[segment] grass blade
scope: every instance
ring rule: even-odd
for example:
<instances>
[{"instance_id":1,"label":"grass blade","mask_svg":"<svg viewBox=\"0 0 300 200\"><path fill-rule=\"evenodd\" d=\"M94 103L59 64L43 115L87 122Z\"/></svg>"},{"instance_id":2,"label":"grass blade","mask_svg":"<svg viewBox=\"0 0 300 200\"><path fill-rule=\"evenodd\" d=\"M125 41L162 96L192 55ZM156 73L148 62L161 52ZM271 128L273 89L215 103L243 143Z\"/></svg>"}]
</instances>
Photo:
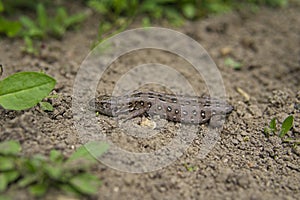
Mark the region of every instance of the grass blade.
<instances>
[{"instance_id":1,"label":"grass blade","mask_svg":"<svg viewBox=\"0 0 300 200\"><path fill-rule=\"evenodd\" d=\"M273 133L277 131L276 124L276 118L274 117L270 122L270 126L269 124L270 129Z\"/></svg>"},{"instance_id":2,"label":"grass blade","mask_svg":"<svg viewBox=\"0 0 300 200\"><path fill-rule=\"evenodd\" d=\"M41 29L45 30L47 28L48 24L48 19L47 21L48 17L46 11L46 10L43 4L39 3L37 6L37 17L38 23L41 28Z\"/></svg>"}]
</instances>

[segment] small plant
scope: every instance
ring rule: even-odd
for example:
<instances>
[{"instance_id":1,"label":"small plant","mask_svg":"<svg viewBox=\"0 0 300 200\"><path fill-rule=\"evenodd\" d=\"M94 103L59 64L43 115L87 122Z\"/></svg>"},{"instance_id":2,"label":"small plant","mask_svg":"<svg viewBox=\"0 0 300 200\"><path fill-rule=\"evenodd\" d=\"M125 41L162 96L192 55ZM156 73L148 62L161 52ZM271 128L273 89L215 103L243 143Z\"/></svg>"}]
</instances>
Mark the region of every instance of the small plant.
<instances>
[{"instance_id":1,"label":"small plant","mask_svg":"<svg viewBox=\"0 0 300 200\"><path fill-rule=\"evenodd\" d=\"M87 16L87 13L79 13L72 15L68 15L66 9L62 7L57 8L55 16L49 16L43 4L39 3L36 8L36 20L33 20L26 16L20 17L20 23L22 24L23 28L20 34L24 39L25 45L23 51L30 54L37 54L38 52L34 47L33 43L32 38L36 38L43 39L50 36L60 39L65 33L67 29L71 28L85 20Z\"/></svg>"},{"instance_id":2,"label":"small plant","mask_svg":"<svg viewBox=\"0 0 300 200\"><path fill-rule=\"evenodd\" d=\"M243 1L231 0L186 0L182 1L174 0L129 0L125 1L121 0L88 0L87 5L94 10L102 15L102 20L99 26L99 40L103 40L106 34L113 35L125 29L139 16L141 23L145 26L150 26L152 22L166 20L172 25L179 26L183 24L185 20L193 20L208 15L229 12L236 9L256 7L260 5L265 5L275 7L282 7L288 4L288 0L247 0Z\"/></svg>"},{"instance_id":3,"label":"small plant","mask_svg":"<svg viewBox=\"0 0 300 200\"><path fill-rule=\"evenodd\" d=\"M52 112L54 109L52 105L53 104L51 104L48 102L39 102L39 105L43 111L47 111Z\"/></svg>"},{"instance_id":4,"label":"small plant","mask_svg":"<svg viewBox=\"0 0 300 200\"><path fill-rule=\"evenodd\" d=\"M39 38L44 38L50 35L57 38L61 38L65 33L67 29L73 27L77 24L82 22L87 17L87 13L80 13L73 15L68 15L68 14L64 8L62 7L57 8L56 13L54 17L48 15L46 10L43 4L39 3L36 8L36 14L37 19L33 20L26 16L22 16L20 19L21 24L23 25L25 29L23 30L21 34L22 36L26 36L30 38L36 37Z\"/></svg>"},{"instance_id":5,"label":"small plant","mask_svg":"<svg viewBox=\"0 0 300 200\"><path fill-rule=\"evenodd\" d=\"M292 142L299 143L299 141L292 140L291 138L287 138L287 139L284 138L290 129L293 127L293 123L294 119L292 115L290 115L284 120L282 124L279 133L278 131L276 122L277 120L278 119L274 118L270 121L269 127L265 127L264 130L264 134L265 134L267 138L268 136L269 138L270 134L278 134L278 135L283 141L284 142Z\"/></svg>"},{"instance_id":6,"label":"small plant","mask_svg":"<svg viewBox=\"0 0 300 200\"><path fill-rule=\"evenodd\" d=\"M265 135L268 137L269 137L271 133L274 134L275 134L276 131L277 133L276 122L276 118L272 118L272 119L269 124L269 127L265 127L264 130Z\"/></svg>"},{"instance_id":7,"label":"small plant","mask_svg":"<svg viewBox=\"0 0 300 200\"><path fill-rule=\"evenodd\" d=\"M28 54L34 55L38 55L39 51L38 50L35 46L33 40L28 36L24 36L23 38L24 42L24 46L20 49L24 52Z\"/></svg>"},{"instance_id":8,"label":"small plant","mask_svg":"<svg viewBox=\"0 0 300 200\"><path fill-rule=\"evenodd\" d=\"M21 29L21 23L17 21L11 21L6 19L2 16L0 16L0 33L4 34L9 37L13 37L16 36ZM0 1L0 13L4 12L5 8L4 9L4 5L1 0Z\"/></svg>"},{"instance_id":9,"label":"small plant","mask_svg":"<svg viewBox=\"0 0 300 200\"><path fill-rule=\"evenodd\" d=\"M46 157L42 155L35 155L29 158L20 155L21 147L17 141L12 140L10 141L5 141L0 143L0 193L4 192L8 187L21 188L26 188L33 196L40 197L46 194L49 189L53 188L76 195L92 195L96 194L101 183L99 179L94 175L87 171L98 161L88 151L92 151L93 155L97 157L101 156L108 148L108 145L104 143L94 142L87 143L86 145L82 146L67 159L59 152L55 150L51 150L49 157Z\"/></svg>"},{"instance_id":10,"label":"small plant","mask_svg":"<svg viewBox=\"0 0 300 200\"><path fill-rule=\"evenodd\" d=\"M102 15L105 20L101 20L99 27L99 40L102 40L104 38L104 34L109 33L112 35L121 31L128 27L133 21L137 16L141 16L142 21L141 22L145 25L149 26L151 22L160 20L165 19L175 26L183 25L184 18L193 19L196 17L196 8L192 0L183 1L169 0L165 1L157 0L145 0L141 1L133 0L124 1L120 0L89 0L87 3L88 6L94 10Z\"/></svg>"},{"instance_id":11,"label":"small plant","mask_svg":"<svg viewBox=\"0 0 300 200\"><path fill-rule=\"evenodd\" d=\"M238 62L231 58L226 58L224 62L224 64L228 67L230 67L236 70L240 70L242 67L242 63Z\"/></svg>"},{"instance_id":12,"label":"small plant","mask_svg":"<svg viewBox=\"0 0 300 200\"><path fill-rule=\"evenodd\" d=\"M3 108L11 110L24 110L32 107L38 104L43 99L48 96L53 89L56 83L55 79L43 73L33 72L20 72L12 75L0 81L0 104ZM51 110L48 104L42 103L42 106L49 110Z\"/></svg>"},{"instance_id":13,"label":"small plant","mask_svg":"<svg viewBox=\"0 0 300 200\"><path fill-rule=\"evenodd\" d=\"M48 14L44 5L46 4L49 8L54 6L50 1L43 1L45 2L40 4L38 0L22 1L10 1L0 0L0 14L4 13L9 16L19 9L20 10L26 8L31 10L36 11L36 20L31 19L27 16L22 16L16 21L7 20L7 19L0 15L0 34L3 34L9 37L22 37L24 40L24 45L26 46L21 49L28 54L38 55L38 50L34 46L33 38L42 39L52 36L59 39L62 38L65 33L68 29L73 28L77 25L82 22L87 18L88 14L87 12L81 12L73 15L69 15L64 7L57 7L56 9L54 5L55 12L54 16Z\"/></svg>"},{"instance_id":14,"label":"small plant","mask_svg":"<svg viewBox=\"0 0 300 200\"><path fill-rule=\"evenodd\" d=\"M186 163L185 162L184 167L185 167L187 171L192 172L199 170L198 169L198 167L197 166L193 166Z\"/></svg>"}]
</instances>

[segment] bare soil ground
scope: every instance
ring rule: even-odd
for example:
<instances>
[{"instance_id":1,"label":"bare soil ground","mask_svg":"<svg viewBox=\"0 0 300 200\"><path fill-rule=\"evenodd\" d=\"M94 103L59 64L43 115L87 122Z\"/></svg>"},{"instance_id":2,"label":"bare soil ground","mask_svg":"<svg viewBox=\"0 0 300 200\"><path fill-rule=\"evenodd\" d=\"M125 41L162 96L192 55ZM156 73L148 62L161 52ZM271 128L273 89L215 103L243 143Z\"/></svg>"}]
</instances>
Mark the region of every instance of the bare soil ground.
<instances>
[{"instance_id":1,"label":"bare soil ground","mask_svg":"<svg viewBox=\"0 0 300 200\"><path fill-rule=\"evenodd\" d=\"M211 17L194 22L190 22L177 30L197 40L205 48L215 61L223 77L229 102L235 109L227 118L219 140L210 153L203 160L196 157L199 150L197 141L193 142L184 155L165 168L153 172L138 174L121 172L101 164L94 170L103 182L96 199L300 199L300 147L287 143L283 143L279 137L272 135L268 138L264 135L263 130L273 117L277 117L280 125L289 114L295 117L293 130L289 131L288 136L299 140L300 122L300 7L292 7L279 10L263 9L254 14L246 11ZM20 47L23 41L5 39L0 42L0 61L5 68L2 78L19 71L43 71L56 78L57 84L53 93L58 94L58 98L49 100L55 108L54 112L44 112L38 107L23 111L7 111L0 107L0 141L14 139L21 142L25 156L37 153L48 154L51 149L61 150L68 157L81 143L73 123L72 104L72 89L77 70L89 52L97 34L97 18L91 17L79 31L68 32L61 41L50 39L44 43L41 56L35 57L22 54ZM171 137L175 124L170 121L165 131L167 135L161 134L156 139L149 142L134 144L135 140L121 136L107 123L100 123L101 127L111 133L114 141L121 144L125 149L144 151L154 150L160 146L155 143L162 144ZM147 57L151 52L138 52L128 58L120 59L115 65L125 66L138 59ZM228 55L244 65L238 71L224 65L224 60ZM18 199L31 199L25 191L9 191ZM174 66L174 60L162 57L163 64ZM197 85L197 79L193 79L194 74L187 70L185 75ZM108 75L106 82L108 88L113 88L114 83ZM60 194L54 192L48 195L49 199L58 198ZM236 89L241 89L250 96L249 100ZM101 115L99 122L113 120ZM186 166L194 167L189 171ZM112 77L122 72L117 71Z\"/></svg>"}]
</instances>

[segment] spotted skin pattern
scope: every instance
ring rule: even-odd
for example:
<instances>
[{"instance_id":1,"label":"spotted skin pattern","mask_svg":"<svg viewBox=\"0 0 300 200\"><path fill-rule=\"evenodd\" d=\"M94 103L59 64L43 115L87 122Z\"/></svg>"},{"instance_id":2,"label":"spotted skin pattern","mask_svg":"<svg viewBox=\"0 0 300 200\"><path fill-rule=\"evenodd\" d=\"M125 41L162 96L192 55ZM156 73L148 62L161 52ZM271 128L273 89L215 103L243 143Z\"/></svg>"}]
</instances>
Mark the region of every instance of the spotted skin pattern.
<instances>
[{"instance_id":1,"label":"spotted skin pattern","mask_svg":"<svg viewBox=\"0 0 300 200\"><path fill-rule=\"evenodd\" d=\"M126 120L134 118L143 115L149 116L154 115L158 115L161 117L170 121L193 124L202 124L207 122L214 116L228 114L233 110L233 107L224 101L207 97L173 95L154 92L136 92L130 95L114 97L105 95L100 96L91 100L89 103L89 107L93 110L98 112L101 114L113 117L120 116L125 116Z\"/></svg>"}]
</instances>

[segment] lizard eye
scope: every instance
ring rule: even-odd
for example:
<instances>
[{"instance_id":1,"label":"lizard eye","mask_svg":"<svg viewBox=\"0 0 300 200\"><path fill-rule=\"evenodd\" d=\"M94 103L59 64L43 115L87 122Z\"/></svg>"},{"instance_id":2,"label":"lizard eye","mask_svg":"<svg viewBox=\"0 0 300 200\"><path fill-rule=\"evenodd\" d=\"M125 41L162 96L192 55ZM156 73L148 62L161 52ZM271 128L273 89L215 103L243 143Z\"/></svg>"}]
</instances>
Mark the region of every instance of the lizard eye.
<instances>
[{"instance_id":1,"label":"lizard eye","mask_svg":"<svg viewBox=\"0 0 300 200\"><path fill-rule=\"evenodd\" d=\"M205 111L201 110L201 116L204 120L206 118Z\"/></svg>"}]
</instances>

